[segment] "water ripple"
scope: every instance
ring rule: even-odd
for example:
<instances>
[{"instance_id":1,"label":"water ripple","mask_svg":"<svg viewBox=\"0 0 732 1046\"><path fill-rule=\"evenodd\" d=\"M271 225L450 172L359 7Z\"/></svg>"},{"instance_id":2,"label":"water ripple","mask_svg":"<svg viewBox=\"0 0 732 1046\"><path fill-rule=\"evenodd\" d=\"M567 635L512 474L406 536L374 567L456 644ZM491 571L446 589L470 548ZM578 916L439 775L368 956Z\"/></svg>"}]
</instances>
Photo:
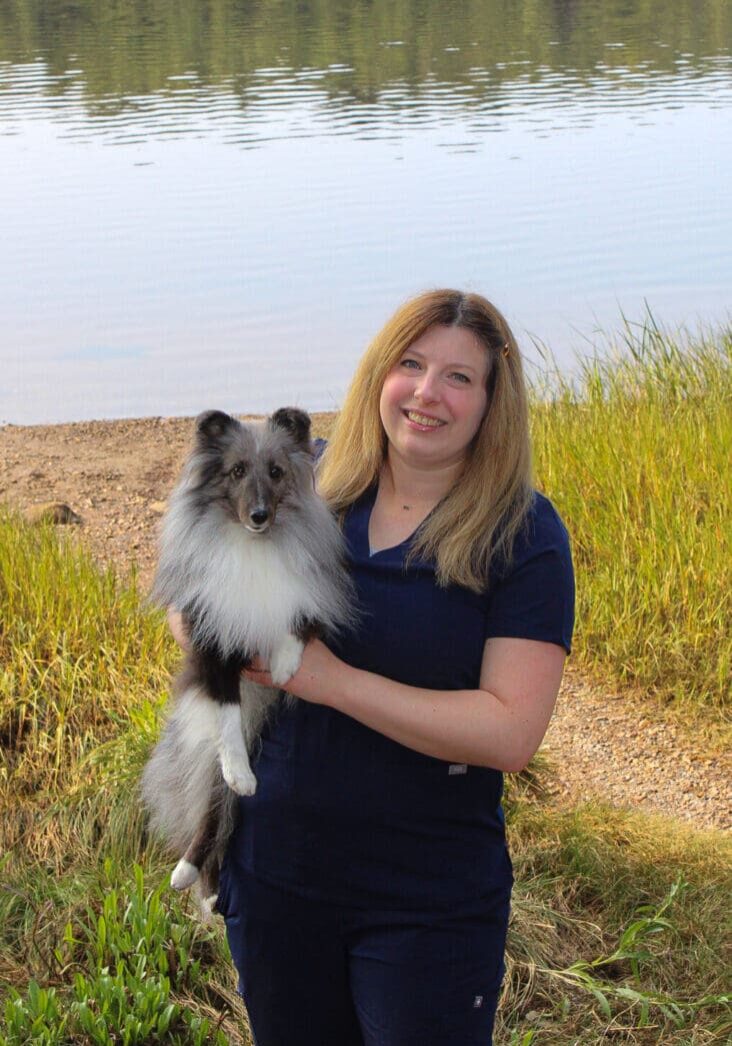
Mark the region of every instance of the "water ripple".
<instances>
[{"instance_id":1,"label":"water ripple","mask_svg":"<svg viewBox=\"0 0 732 1046\"><path fill-rule=\"evenodd\" d=\"M468 119L484 134L497 133L505 120L545 133L570 124L583 126L614 112L642 111L652 123L657 113L699 102L719 109L732 103L732 58L718 54L702 75L680 56L674 71L649 76L646 68L598 63L591 74L539 65L524 72L528 59L502 63L503 68L470 67L465 83L442 80L430 73L418 84L403 79L384 83L373 100L362 102L347 89L354 70L346 63L317 68L261 67L244 78L234 78L219 85L203 84L193 70L169 76L167 89L150 93L90 97L83 74L77 67L52 74L43 58L24 64L0 63L0 95L4 112L3 134L12 135L25 120L49 120L58 125L60 138L85 141L97 136L113 144L128 144L149 138L212 137L230 143L264 143L297 135L314 137L351 135L355 138L393 136L419 128L431 128ZM506 70L513 70L508 79L500 78Z\"/></svg>"}]
</instances>

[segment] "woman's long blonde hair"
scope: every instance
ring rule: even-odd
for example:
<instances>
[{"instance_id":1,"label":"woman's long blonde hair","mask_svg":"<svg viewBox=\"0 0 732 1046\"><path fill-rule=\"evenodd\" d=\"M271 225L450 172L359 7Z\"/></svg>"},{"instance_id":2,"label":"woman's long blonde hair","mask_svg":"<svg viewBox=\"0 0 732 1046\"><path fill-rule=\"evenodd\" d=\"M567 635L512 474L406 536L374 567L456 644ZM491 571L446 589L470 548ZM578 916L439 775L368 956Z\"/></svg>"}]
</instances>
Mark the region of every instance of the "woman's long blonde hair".
<instances>
[{"instance_id":1,"label":"woman's long blonde hair","mask_svg":"<svg viewBox=\"0 0 732 1046\"><path fill-rule=\"evenodd\" d=\"M514 540L526 516L531 498L531 465L527 397L520 355L512 332L501 313L482 296L448 289L428 291L403 304L369 345L358 366L323 457L319 477L319 488L334 510L342 512L378 480L388 445L378 409L384 379L410 345L430 328L439 325L463 328L473 333L488 353L487 410L469 451L463 471L453 487L418 529L408 558L422 555L435 560L437 581L440 585L458 584L478 592L485 588L490 565L497 558L509 561Z\"/></svg>"}]
</instances>

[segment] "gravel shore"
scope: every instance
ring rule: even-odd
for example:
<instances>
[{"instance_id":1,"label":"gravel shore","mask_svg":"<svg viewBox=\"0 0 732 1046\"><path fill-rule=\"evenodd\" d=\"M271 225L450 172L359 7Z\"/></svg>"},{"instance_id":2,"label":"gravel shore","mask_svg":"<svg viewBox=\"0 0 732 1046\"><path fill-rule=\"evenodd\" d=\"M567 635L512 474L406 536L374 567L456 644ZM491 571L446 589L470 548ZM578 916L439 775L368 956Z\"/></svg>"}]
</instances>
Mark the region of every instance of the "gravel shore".
<instances>
[{"instance_id":1,"label":"gravel shore","mask_svg":"<svg viewBox=\"0 0 732 1046\"><path fill-rule=\"evenodd\" d=\"M154 570L156 529L192 434L192 419L149 418L39 426L0 426L0 501L29 514L50 503L66 503L82 520L74 529L101 563L110 563L123 573L133 560L138 564L140 584L147 588ZM691 822L699 827L732 829L732 761L722 742L723 734L712 725L701 731L646 702L635 702L588 681L572 666L571 659L544 749L554 767L552 798L560 806L597 798L618 806L640 809ZM326 434L330 420L329 415L313 415L314 434Z\"/></svg>"}]
</instances>

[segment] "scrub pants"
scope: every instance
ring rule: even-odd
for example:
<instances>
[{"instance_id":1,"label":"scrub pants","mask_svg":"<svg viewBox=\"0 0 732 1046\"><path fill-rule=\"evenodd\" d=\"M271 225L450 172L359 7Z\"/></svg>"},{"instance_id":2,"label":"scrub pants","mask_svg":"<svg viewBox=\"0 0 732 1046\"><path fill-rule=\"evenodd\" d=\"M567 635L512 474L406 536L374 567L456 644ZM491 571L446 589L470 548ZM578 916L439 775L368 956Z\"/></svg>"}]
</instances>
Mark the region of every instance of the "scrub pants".
<instances>
[{"instance_id":1,"label":"scrub pants","mask_svg":"<svg viewBox=\"0 0 732 1046\"><path fill-rule=\"evenodd\" d=\"M506 890L454 913L402 912L346 908L299 897L261 882L246 873L229 871L216 907L226 919L228 943L239 975L239 989L247 1008L256 1046L489 1046L504 967L503 960L510 899Z\"/></svg>"}]
</instances>

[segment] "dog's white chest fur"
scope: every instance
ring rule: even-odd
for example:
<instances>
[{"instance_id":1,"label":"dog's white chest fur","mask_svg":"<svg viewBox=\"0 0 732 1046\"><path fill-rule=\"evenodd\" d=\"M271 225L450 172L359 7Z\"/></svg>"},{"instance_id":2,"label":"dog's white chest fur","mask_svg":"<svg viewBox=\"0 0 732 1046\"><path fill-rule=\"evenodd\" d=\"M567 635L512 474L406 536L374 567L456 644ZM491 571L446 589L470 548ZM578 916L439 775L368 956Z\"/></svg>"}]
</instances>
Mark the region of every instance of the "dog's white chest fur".
<instances>
[{"instance_id":1,"label":"dog's white chest fur","mask_svg":"<svg viewBox=\"0 0 732 1046\"><path fill-rule=\"evenodd\" d=\"M320 609L312 595L312 580L303 572L302 564L293 565L268 536L257 537L247 534L240 525L233 524L217 536L215 555L206 556L205 569L196 571L190 595L200 615L201 627L207 638L214 639L224 655L242 649L268 659L292 631L297 622L307 618L317 618Z\"/></svg>"}]
</instances>

